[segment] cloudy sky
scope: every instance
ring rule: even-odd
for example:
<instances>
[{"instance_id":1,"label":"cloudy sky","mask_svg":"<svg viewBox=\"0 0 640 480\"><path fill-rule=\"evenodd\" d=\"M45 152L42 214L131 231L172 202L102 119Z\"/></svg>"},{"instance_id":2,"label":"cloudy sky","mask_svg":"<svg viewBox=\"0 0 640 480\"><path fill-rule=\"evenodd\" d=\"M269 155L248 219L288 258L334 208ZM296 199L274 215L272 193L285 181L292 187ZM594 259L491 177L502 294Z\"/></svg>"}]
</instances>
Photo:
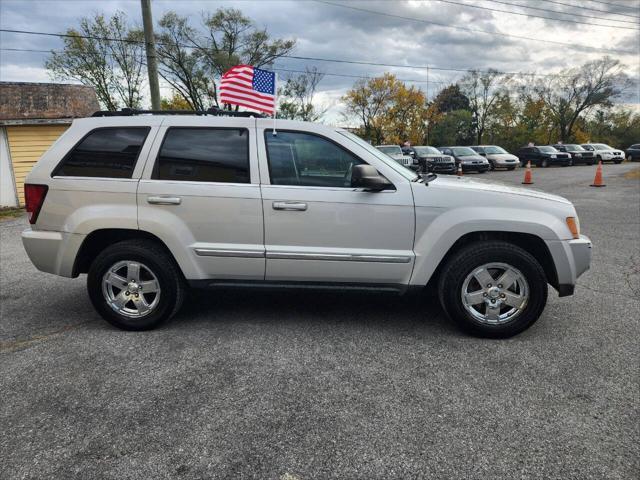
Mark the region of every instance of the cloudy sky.
<instances>
[{"instance_id":1,"label":"cloudy sky","mask_svg":"<svg viewBox=\"0 0 640 480\"><path fill-rule=\"evenodd\" d=\"M308 60L280 59L275 68L295 70L316 66L327 74L319 86L318 101L330 107L329 119L338 120L341 109L339 99L355 80L354 76L373 76L390 71L433 95L444 85L461 77L464 73L455 70L492 68L512 72L551 73L578 66L607 54L623 62L626 73L640 84L640 0L329 0L325 1L305 0L216 1L212 0L152 0L154 20L171 9L191 18L194 25L199 25L202 12L213 11L220 7L237 7L276 37L297 39L297 46L292 55L398 65L427 66L431 69L347 64ZM0 28L58 33L76 25L77 19L98 12L109 14L122 9L134 23L141 24L140 0L0 0ZM54 37L0 32L0 81L51 81L43 65L47 53L10 51L14 49L48 50L61 48L62 41ZM640 91L636 87L623 101L640 105Z\"/></svg>"}]
</instances>

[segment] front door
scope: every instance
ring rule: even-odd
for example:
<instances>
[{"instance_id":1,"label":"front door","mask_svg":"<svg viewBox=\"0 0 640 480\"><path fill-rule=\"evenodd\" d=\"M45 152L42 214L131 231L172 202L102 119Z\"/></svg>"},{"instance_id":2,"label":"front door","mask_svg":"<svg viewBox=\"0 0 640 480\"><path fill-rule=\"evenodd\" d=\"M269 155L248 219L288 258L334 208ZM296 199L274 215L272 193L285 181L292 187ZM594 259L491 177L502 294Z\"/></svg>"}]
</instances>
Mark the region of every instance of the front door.
<instances>
[{"instance_id":1,"label":"front door","mask_svg":"<svg viewBox=\"0 0 640 480\"><path fill-rule=\"evenodd\" d=\"M368 283L395 285L408 284L413 266L414 211L409 181L396 182L393 188L379 192L369 192L351 187L351 167L363 161L337 141L318 134L299 131L276 131L258 128L267 265L265 279L275 281Z\"/></svg>"}]
</instances>

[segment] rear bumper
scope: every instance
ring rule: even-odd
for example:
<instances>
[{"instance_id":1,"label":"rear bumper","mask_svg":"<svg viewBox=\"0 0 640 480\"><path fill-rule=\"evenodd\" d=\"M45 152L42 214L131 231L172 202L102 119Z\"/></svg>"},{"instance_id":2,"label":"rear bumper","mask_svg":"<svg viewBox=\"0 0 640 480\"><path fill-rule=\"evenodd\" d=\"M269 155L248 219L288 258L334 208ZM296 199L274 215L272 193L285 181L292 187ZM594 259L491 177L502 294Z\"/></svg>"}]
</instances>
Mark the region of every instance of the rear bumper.
<instances>
[{"instance_id":1,"label":"rear bumper","mask_svg":"<svg viewBox=\"0 0 640 480\"><path fill-rule=\"evenodd\" d=\"M73 268L77 253L84 240L85 235L51 231L35 231L30 228L22 232L22 239L25 250L29 258L36 268L41 271L54 274L65 277L73 277Z\"/></svg>"},{"instance_id":2,"label":"rear bumper","mask_svg":"<svg viewBox=\"0 0 640 480\"><path fill-rule=\"evenodd\" d=\"M592 243L588 237L581 235L579 239L556 241L548 241L546 242L554 261L557 275L559 296L563 296L572 295L577 279L590 268L592 253Z\"/></svg>"}]
</instances>

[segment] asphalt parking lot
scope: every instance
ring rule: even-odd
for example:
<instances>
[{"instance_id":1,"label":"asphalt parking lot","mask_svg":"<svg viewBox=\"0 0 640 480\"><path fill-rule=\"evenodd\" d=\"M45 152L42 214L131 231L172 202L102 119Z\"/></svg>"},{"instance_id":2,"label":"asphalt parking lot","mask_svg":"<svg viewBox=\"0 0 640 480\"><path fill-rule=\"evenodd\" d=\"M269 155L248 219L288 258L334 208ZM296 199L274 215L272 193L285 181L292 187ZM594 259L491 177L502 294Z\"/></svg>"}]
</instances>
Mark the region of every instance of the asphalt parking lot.
<instances>
[{"instance_id":1,"label":"asphalt parking lot","mask_svg":"<svg viewBox=\"0 0 640 480\"><path fill-rule=\"evenodd\" d=\"M575 203L584 232L594 241L592 269L581 278L574 297L558 298L554 290L542 318L529 330L510 340L494 341L467 337L451 326L432 297L352 293L219 291L194 294L173 322L154 332L128 333L113 329L93 311L85 291L84 278L64 279L37 272L27 258L18 236L27 223L25 217L0 222L0 478L115 478L262 478L266 479L385 478L636 478L640 472L640 328L640 180L629 173L640 168L638 164L604 165L605 189L589 188L596 167L534 169L534 187L565 196ZM473 175L479 179L521 184L523 171Z\"/></svg>"}]
</instances>

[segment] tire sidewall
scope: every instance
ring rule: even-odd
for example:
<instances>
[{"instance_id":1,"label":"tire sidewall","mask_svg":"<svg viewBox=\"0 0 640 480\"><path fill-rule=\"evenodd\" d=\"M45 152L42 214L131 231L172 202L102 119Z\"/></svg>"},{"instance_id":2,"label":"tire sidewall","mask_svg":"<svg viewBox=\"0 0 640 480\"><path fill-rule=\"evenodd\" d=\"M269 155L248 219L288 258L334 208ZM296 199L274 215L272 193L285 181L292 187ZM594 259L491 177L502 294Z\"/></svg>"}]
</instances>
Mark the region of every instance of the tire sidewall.
<instances>
[{"instance_id":1,"label":"tire sidewall","mask_svg":"<svg viewBox=\"0 0 640 480\"><path fill-rule=\"evenodd\" d=\"M542 268L532 256L522 249L509 244L501 244L493 242L486 242L480 249L463 251L452 259L443 272L443 278L440 286L441 290L441 300L446 313L466 331L478 336L493 338L505 338L510 337L526 329L538 319L546 304L548 291L546 277ZM499 325L484 324L475 319L467 312L462 303L461 293L463 284L468 275L479 266L493 262L505 263L515 268L521 272L527 281L529 290L529 297L527 305L522 313L513 320L507 323Z\"/></svg>"},{"instance_id":2,"label":"tire sidewall","mask_svg":"<svg viewBox=\"0 0 640 480\"><path fill-rule=\"evenodd\" d=\"M94 307L103 318L113 325L121 329L134 331L151 329L157 326L171 316L177 298L177 288L176 279L171 277L171 272L167 270L164 258L159 257L136 246L123 246L116 244L102 252L92 264L87 277L87 287L89 295ZM136 261L143 264L153 272L159 283L161 291L159 302L153 312L141 318L129 318L115 312L107 303L102 291L102 280L107 270L116 263L124 260Z\"/></svg>"}]
</instances>

